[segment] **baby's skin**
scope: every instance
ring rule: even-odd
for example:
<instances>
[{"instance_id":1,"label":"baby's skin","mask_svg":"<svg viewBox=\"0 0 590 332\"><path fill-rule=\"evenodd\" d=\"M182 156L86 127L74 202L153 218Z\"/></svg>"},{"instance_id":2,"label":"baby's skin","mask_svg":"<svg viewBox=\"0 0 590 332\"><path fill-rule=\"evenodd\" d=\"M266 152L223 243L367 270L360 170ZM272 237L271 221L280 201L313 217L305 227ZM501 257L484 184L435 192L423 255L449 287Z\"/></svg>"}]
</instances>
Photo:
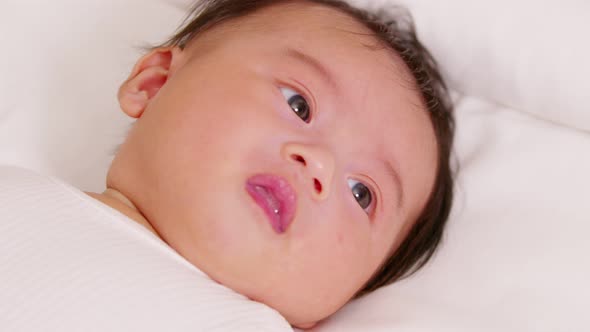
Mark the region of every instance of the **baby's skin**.
<instances>
[{"instance_id":1,"label":"baby's skin","mask_svg":"<svg viewBox=\"0 0 590 332\"><path fill-rule=\"evenodd\" d=\"M150 230L212 279L256 301L262 302L280 312L294 327L309 328L338 310L356 294L401 242L427 202L434 183L437 160L436 138L431 122L408 69L394 52L378 45L370 30L348 15L326 6L301 2L274 5L247 16L223 23L194 38L186 47L157 48L140 58L128 79L121 85L118 97L123 112L137 119L108 171L106 192L87 194L116 209Z\"/></svg>"}]
</instances>

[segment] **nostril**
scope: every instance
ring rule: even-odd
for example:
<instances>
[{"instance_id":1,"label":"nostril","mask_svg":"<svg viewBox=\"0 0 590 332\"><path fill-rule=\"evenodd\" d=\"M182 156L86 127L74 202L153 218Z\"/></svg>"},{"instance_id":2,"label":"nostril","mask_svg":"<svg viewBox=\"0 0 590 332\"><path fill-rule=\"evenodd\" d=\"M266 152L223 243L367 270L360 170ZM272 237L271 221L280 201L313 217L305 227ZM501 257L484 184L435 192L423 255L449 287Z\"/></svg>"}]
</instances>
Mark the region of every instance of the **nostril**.
<instances>
[{"instance_id":1,"label":"nostril","mask_svg":"<svg viewBox=\"0 0 590 332\"><path fill-rule=\"evenodd\" d=\"M315 179L314 180L314 187L316 191L318 194L322 192L322 186L319 180Z\"/></svg>"},{"instance_id":2,"label":"nostril","mask_svg":"<svg viewBox=\"0 0 590 332\"><path fill-rule=\"evenodd\" d=\"M305 166L306 166L306 162L304 158L302 156L294 154L294 155L291 156L291 157L293 160L302 164Z\"/></svg>"}]
</instances>

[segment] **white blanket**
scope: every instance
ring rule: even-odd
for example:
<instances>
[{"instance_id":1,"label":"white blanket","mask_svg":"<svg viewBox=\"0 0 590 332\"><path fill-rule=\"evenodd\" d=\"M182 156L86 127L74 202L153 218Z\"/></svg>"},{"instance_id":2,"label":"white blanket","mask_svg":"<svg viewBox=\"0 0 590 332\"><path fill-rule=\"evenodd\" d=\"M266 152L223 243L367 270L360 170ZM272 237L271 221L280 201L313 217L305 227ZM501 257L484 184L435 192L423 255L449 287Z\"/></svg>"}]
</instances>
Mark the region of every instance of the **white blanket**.
<instances>
[{"instance_id":1,"label":"white blanket","mask_svg":"<svg viewBox=\"0 0 590 332\"><path fill-rule=\"evenodd\" d=\"M275 311L264 305L252 301L216 283L185 260L158 238L138 224L118 212L60 181L17 168L0 166L0 330L13 332L46 331L143 331L252 331L291 331L289 324Z\"/></svg>"}]
</instances>

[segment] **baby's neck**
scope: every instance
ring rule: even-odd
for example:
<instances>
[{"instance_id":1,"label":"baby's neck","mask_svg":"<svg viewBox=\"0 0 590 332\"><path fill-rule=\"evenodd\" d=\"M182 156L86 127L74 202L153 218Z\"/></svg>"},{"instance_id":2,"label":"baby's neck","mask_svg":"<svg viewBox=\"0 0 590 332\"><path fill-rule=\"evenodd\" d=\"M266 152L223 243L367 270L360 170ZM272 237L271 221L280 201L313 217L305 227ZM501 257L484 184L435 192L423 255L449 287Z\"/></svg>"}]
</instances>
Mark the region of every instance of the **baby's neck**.
<instances>
[{"instance_id":1,"label":"baby's neck","mask_svg":"<svg viewBox=\"0 0 590 332\"><path fill-rule=\"evenodd\" d=\"M109 188L101 194L89 192L84 192L89 196L118 211L146 228L155 235L161 238L149 222L130 200L121 193L113 189Z\"/></svg>"}]
</instances>

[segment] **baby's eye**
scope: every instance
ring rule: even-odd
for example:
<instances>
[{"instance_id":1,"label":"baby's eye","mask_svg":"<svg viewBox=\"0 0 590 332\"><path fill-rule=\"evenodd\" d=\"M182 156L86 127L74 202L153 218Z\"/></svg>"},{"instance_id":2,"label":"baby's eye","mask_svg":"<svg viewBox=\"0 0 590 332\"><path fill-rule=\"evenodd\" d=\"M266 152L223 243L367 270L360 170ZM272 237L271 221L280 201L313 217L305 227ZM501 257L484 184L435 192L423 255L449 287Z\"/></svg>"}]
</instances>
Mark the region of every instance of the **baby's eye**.
<instances>
[{"instance_id":1,"label":"baby's eye","mask_svg":"<svg viewBox=\"0 0 590 332\"><path fill-rule=\"evenodd\" d=\"M349 178L348 183L352 191L353 195L361 207L368 213L370 207L373 200L372 194L370 189L364 184L358 181Z\"/></svg>"},{"instance_id":2,"label":"baby's eye","mask_svg":"<svg viewBox=\"0 0 590 332\"><path fill-rule=\"evenodd\" d=\"M309 105L304 97L300 94L291 89L287 88L281 88L282 93L291 108L304 122L309 123L311 119L311 111Z\"/></svg>"}]
</instances>

